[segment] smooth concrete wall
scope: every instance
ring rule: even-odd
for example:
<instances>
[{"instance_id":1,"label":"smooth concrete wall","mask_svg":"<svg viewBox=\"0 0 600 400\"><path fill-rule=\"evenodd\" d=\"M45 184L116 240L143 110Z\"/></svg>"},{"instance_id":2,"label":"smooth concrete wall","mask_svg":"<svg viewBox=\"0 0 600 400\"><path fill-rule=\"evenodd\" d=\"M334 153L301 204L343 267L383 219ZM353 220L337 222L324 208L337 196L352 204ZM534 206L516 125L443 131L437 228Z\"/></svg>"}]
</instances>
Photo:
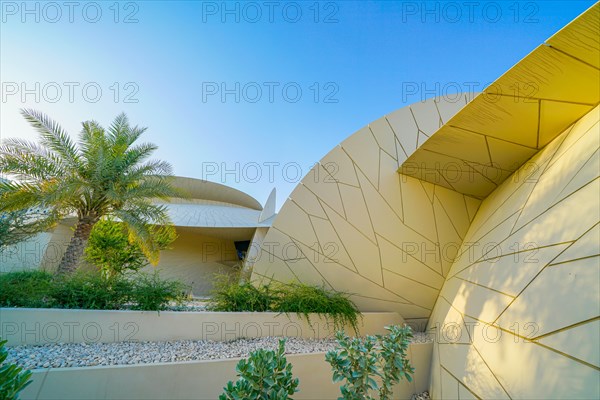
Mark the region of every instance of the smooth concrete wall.
<instances>
[{"instance_id":1,"label":"smooth concrete wall","mask_svg":"<svg viewBox=\"0 0 600 400\"><path fill-rule=\"evenodd\" d=\"M223 388L229 380L236 381L235 367L239 359L150 364L134 366L86 367L80 368L62 368L33 371L32 384L21 393L21 400L54 400L147 399L174 399L214 400L223 392ZM293 398L321 400L337 399L340 395L338 384L332 383L332 374L330 365L326 362L324 353L286 355L287 360L293 365L293 374L300 380L299 391ZM426 390L429 379L429 369L432 347L432 343L411 345L408 352L411 363L415 370L413 383L404 381L399 384L395 392L394 399L410 399L411 395Z\"/></svg>"},{"instance_id":2,"label":"smooth concrete wall","mask_svg":"<svg viewBox=\"0 0 600 400\"><path fill-rule=\"evenodd\" d=\"M462 248L448 275L430 320L429 327L438 337L433 354L431 394L434 399L503 399L600 399L600 235L600 156L600 108L596 107L537 154L484 200L467 234Z\"/></svg>"},{"instance_id":3,"label":"smooth concrete wall","mask_svg":"<svg viewBox=\"0 0 600 400\"><path fill-rule=\"evenodd\" d=\"M38 234L28 240L9 247L4 249L0 253L0 273L26 270L39 269L41 268L50 271L54 271L57 267L66 249L72 235L72 226L73 224L71 220L65 220L60 223L50 231Z\"/></svg>"},{"instance_id":4,"label":"smooth concrete wall","mask_svg":"<svg viewBox=\"0 0 600 400\"><path fill-rule=\"evenodd\" d=\"M480 200L434 184L398 174L398 169L411 154L467 103L469 95L463 94L447 98L439 97L410 105L374 121L347 138L324 157L303 179L283 205L261 245L261 255L254 265L252 280L259 282L272 279L285 282L299 281L328 287L353 294L352 300L364 311L397 311L409 322L428 319L458 249L479 205Z\"/></svg>"},{"instance_id":5,"label":"smooth concrete wall","mask_svg":"<svg viewBox=\"0 0 600 400\"><path fill-rule=\"evenodd\" d=\"M209 295L213 287L212 283L216 273L228 274L233 271L233 265L239 262L233 240L215 237L198 233L192 228L181 228L176 228L178 237L171 245L171 249L162 251L160 255L160 261L156 267L150 266L145 267L143 271L151 273L156 270L165 279L178 279L191 286L192 294L196 296L204 296Z\"/></svg>"},{"instance_id":6,"label":"smooth concrete wall","mask_svg":"<svg viewBox=\"0 0 600 400\"><path fill-rule=\"evenodd\" d=\"M325 338L332 337L335 331L332 321L325 319L319 314L309 314L311 325L304 319L294 314L239 312L166 312L83 310L0 308L0 336L8 341L8 346L25 345L37 345L51 343L60 343L139 341L206 340L226 341L241 338L280 336L311 338ZM405 321L396 313L365 313L359 321L359 331L360 335L386 333L385 326L392 325L402 325ZM355 334L350 327L345 327L347 334Z\"/></svg>"}]
</instances>

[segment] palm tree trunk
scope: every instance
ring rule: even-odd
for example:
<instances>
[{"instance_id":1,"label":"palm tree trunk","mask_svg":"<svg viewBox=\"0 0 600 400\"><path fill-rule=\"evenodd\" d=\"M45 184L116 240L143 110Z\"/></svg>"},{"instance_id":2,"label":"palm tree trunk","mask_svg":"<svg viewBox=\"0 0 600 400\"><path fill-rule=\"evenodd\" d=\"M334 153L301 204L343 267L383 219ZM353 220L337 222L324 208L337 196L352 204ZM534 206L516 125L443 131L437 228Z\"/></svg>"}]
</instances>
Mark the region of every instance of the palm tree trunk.
<instances>
[{"instance_id":1,"label":"palm tree trunk","mask_svg":"<svg viewBox=\"0 0 600 400\"><path fill-rule=\"evenodd\" d=\"M94 217L86 217L78 219L74 234L62 258L57 270L59 274L71 273L75 271L79 265L79 263L85 249L92 230L99 218Z\"/></svg>"}]
</instances>

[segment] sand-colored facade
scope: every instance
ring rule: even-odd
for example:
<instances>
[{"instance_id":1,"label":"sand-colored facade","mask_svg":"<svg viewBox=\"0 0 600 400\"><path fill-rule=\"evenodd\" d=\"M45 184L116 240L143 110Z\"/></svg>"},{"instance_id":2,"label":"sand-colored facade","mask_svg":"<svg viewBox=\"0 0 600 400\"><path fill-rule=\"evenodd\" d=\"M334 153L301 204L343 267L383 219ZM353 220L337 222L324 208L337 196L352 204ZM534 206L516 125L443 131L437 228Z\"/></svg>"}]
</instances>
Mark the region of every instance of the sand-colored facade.
<instances>
[{"instance_id":1,"label":"sand-colored facade","mask_svg":"<svg viewBox=\"0 0 600 400\"><path fill-rule=\"evenodd\" d=\"M436 334L432 365L431 394L435 399L510 398L600 398L600 203L599 199L600 91L599 3L595 5L524 58L483 92L473 97L467 94L427 100L393 112L359 130L326 155L294 190L261 243L262 258L254 263L253 281L300 281L350 292L361 309L397 311L407 322Z\"/></svg>"}]
</instances>

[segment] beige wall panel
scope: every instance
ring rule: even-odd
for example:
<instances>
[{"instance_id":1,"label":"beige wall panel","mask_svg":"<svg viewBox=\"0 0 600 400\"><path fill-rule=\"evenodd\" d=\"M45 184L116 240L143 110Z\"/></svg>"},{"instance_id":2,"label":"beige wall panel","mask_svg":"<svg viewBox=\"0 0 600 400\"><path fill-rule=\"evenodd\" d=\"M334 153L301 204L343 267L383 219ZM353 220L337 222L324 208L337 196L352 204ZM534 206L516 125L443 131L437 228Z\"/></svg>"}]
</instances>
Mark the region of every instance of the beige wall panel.
<instances>
[{"instance_id":1,"label":"beige wall panel","mask_svg":"<svg viewBox=\"0 0 600 400\"><path fill-rule=\"evenodd\" d=\"M375 138L380 148L384 151L390 156L397 162L397 153L395 141L395 136L388 122L385 118L381 118L369 124L369 127Z\"/></svg>"},{"instance_id":2,"label":"beige wall panel","mask_svg":"<svg viewBox=\"0 0 600 400\"><path fill-rule=\"evenodd\" d=\"M416 102L410 105L410 108L415 118L419 130L428 136L432 136L443 124L434 99L430 99L427 101Z\"/></svg>"},{"instance_id":3,"label":"beige wall panel","mask_svg":"<svg viewBox=\"0 0 600 400\"><path fill-rule=\"evenodd\" d=\"M508 96L494 96L482 94L475 98L469 105L469 113L460 113L450 120L450 125L478 133L534 148L537 144L538 110L538 101L516 99Z\"/></svg>"},{"instance_id":4,"label":"beige wall panel","mask_svg":"<svg viewBox=\"0 0 600 400\"><path fill-rule=\"evenodd\" d=\"M482 399L511 399L502 387L479 354L473 346L457 344L446 344L440 343L440 364L446 369L466 387ZM445 388L442 386L442 399L453 398L457 398L458 394L458 387L455 397L447 397Z\"/></svg>"},{"instance_id":5,"label":"beige wall panel","mask_svg":"<svg viewBox=\"0 0 600 400\"><path fill-rule=\"evenodd\" d=\"M336 183L330 179L330 176L320 163L315 166L301 182L305 187L316 195L322 203L326 204L342 215L345 215L345 213L339 191ZM285 213L284 209L287 205L288 202L285 202L282 207L278 215Z\"/></svg>"},{"instance_id":6,"label":"beige wall panel","mask_svg":"<svg viewBox=\"0 0 600 400\"><path fill-rule=\"evenodd\" d=\"M467 196L464 196L465 201L467 208L467 209L469 216L469 220L472 222L481 204L481 201L482 200Z\"/></svg>"},{"instance_id":7,"label":"beige wall panel","mask_svg":"<svg viewBox=\"0 0 600 400\"><path fill-rule=\"evenodd\" d=\"M578 119L589 112L593 107L590 105L575 104L542 100L540 111L540 125L538 143L539 148L543 147L556 137L556 132L561 132L572 124L572 121Z\"/></svg>"},{"instance_id":8,"label":"beige wall panel","mask_svg":"<svg viewBox=\"0 0 600 400\"><path fill-rule=\"evenodd\" d=\"M303 243L311 245L317 242L317 238L315 235L314 231L311 227L309 216L297 205L293 202L287 202L285 212L281 214L281 218L276 218L272 226L282 232L289 232L289 236Z\"/></svg>"},{"instance_id":9,"label":"beige wall panel","mask_svg":"<svg viewBox=\"0 0 600 400\"><path fill-rule=\"evenodd\" d=\"M298 185L291 194L290 197L296 205L302 209L306 213L312 216L322 218L326 218L326 215L321 206L319 202L317 197L303 185Z\"/></svg>"},{"instance_id":10,"label":"beige wall panel","mask_svg":"<svg viewBox=\"0 0 600 400\"><path fill-rule=\"evenodd\" d=\"M538 150L518 145L506 141L491 137L486 137L491 159L493 164L507 170L513 171L520 167L523 159L528 159L534 155Z\"/></svg>"},{"instance_id":11,"label":"beige wall panel","mask_svg":"<svg viewBox=\"0 0 600 400\"><path fill-rule=\"evenodd\" d=\"M481 202L477 199L469 198L466 196L456 196L455 192L437 185L435 188L435 195L443 208L446 214L450 219L458 235L463 238L467 232L470 225L470 218L468 210L467 200L473 200L473 207L476 209Z\"/></svg>"},{"instance_id":12,"label":"beige wall panel","mask_svg":"<svg viewBox=\"0 0 600 400\"><path fill-rule=\"evenodd\" d=\"M457 278L451 278L446 281L440 295L449 300L454 308L463 314L488 323L494 322L502 312L511 302L513 298L495 291L473 284Z\"/></svg>"},{"instance_id":13,"label":"beige wall panel","mask_svg":"<svg viewBox=\"0 0 600 400\"><path fill-rule=\"evenodd\" d=\"M474 346L512 399L596 399L600 397L600 387L599 372L595 369L550 350L523 339L517 338L508 332L499 330L493 327L479 324L475 329Z\"/></svg>"},{"instance_id":14,"label":"beige wall panel","mask_svg":"<svg viewBox=\"0 0 600 400\"><path fill-rule=\"evenodd\" d=\"M402 293L404 298L405 298L412 303L418 304L422 307L432 310L440 290L419 283L390 271L383 269L383 276L384 286L388 289L394 292ZM403 288L409 286L414 290L406 291L402 291Z\"/></svg>"},{"instance_id":15,"label":"beige wall panel","mask_svg":"<svg viewBox=\"0 0 600 400\"><path fill-rule=\"evenodd\" d=\"M445 133L438 140L427 141L420 149L425 149L433 152L440 153L463 160L484 164L490 164L490 159L485 136L459 129L450 127L444 127Z\"/></svg>"},{"instance_id":16,"label":"beige wall panel","mask_svg":"<svg viewBox=\"0 0 600 400\"><path fill-rule=\"evenodd\" d=\"M372 241L376 241L372 223L369 214L370 212L366 205L362 190L362 189L346 185L339 185L339 189L344 203L344 209L348 210L346 214L348 222L354 226L358 230Z\"/></svg>"},{"instance_id":17,"label":"beige wall panel","mask_svg":"<svg viewBox=\"0 0 600 400\"><path fill-rule=\"evenodd\" d=\"M578 359L600 368L600 346L598 346L598 340L600 337L600 320L596 320L566 329L542 338L538 339L537 342L563 353L568 354Z\"/></svg>"},{"instance_id":18,"label":"beige wall panel","mask_svg":"<svg viewBox=\"0 0 600 400\"><path fill-rule=\"evenodd\" d=\"M474 395L462 385L459 385L459 399L462 400L477 400L477 397Z\"/></svg>"},{"instance_id":19,"label":"beige wall panel","mask_svg":"<svg viewBox=\"0 0 600 400\"><path fill-rule=\"evenodd\" d=\"M448 95L445 100L447 101L441 101L437 99L434 100L438 111L443 123L447 122L463 108L475 95L475 93L459 93L454 95Z\"/></svg>"},{"instance_id":20,"label":"beige wall panel","mask_svg":"<svg viewBox=\"0 0 600 400\"><path fill-rule=\"evenodd\" d=\"M382 265L383 269L416 281L416 284L426 282L427 285L440 290L444 282L444 278L438 271L434 270L414 257L395 246L382 238L379 242L382 259Z\"/></svg>"},{"instance_id":21,"label":"beige wall panel","mask_svg":"<svg viewBox=\"0 0 600 400\"><path fill-rule=\"evenodd\" d=\"M597 34L600 16L600 4L596 3L590 7L590 9L553 36L545 42L562 51L586 62L600 69L600 60L596 56L600 49L600 42L597 37ZM589 51L593 49L596 51Z\"/></svg>"},{"instance_id":22,"label":"beige wall panel","mask_svg":"<svg viewBox=\"0 0 600 400\"><path fill-rule=\"evenodd\" d=\"M312 218L311 216L311 220L319 240L319 244L323 255L331 259L348 268L357 272L356 268L346 249L344 244L341 240L328 219Z\"/></svg>"},{"instance_id":23,"label":"beige wall panel","mask_svg":"<svg viewBox=\"0 0 600 400\"><path fill-rule=\"evenodd\" d=\"M208 295L213 288L212 284L215 274L222 273L226 274L234 272L232 266L239 262L233 241L197 234L191 228L184 229L177 229L178 238L171 244L172 250L161 251L160 262L156 267L150 266L145 267L143 271L153 273L156 269L163 278L181 280L185 283L191 285L193 295L204 296Z\"/></svg>"},{"instance_id":24,"label":"beige wall panel","mask_svg":"<svg viewBox=\"0 0 600 400\"><path fill-rule=\"evenodd\" d=\"M377 244L370 241L368 237L363 234L350 224L343 218L325 205L325 210L333 226L340 237L359 274L381 285L382 281L380 266L380 255L378 249Z\"/></svg>"},{"instance_id":25,"label":"beige wall panel","mask_svg":"<svg viewBox=\"0 0 600 400\"><path fill-rule=\"evenodd\" d=\"M553 263L559 263L585 257L594 256L600 254L600 224L597 224L587 232L567 249L563 252L555 259L554 258Z\"/></svg>"},{"instance_id":26,"label":"beige wall panel","mask_svg":"<svg viewBox=\"0 0 600 400\"><path fill-rule=\"evenodd\" d=\"M333 183L338 182L357 187L359 186L358 179L357 179L353 162L341 146L336 146L333 150L326 155L322 163L323 166L329 174L329 178L323 177L319 182L326 183Z\"/></svg>"},{"instance_id":27,"label":"beige wall panel","mask_svg":"<svg viewBox=\"0 0 600 400\"><path fill-rule=\"evenodd\" d=\"M465 376L480 385L499 383L512 399L550 398L598 398L600 394L600 373L598 369L600 346L598 342L600 309L600 214L597 151L598 146L597 113L595 109L553 141L482 202L462 245L461 254L454 263L429 321L430 330L437 325L456 321L458 312L466 324L478 324L471 333L472 344L462 344L454 346L439 344L441 366L448 368L444 363L456 363L456 371L460 365L469 365L470 353L475 350L489 368L494 377L486 376L484 368L476 368ZM436 399L443 388L441 380L432 379L431 391ZM464 380L463 385L481 398L498 397L479 393ZM538 337L537 344L526 340ZM502 330L487 324L496 323ZM490 244L490 251L481 250ZM457 279L454 275L472 282ZM439 371L434 365L432 372Z\"/></svg>"},{"instance_id":28,"label":"beige wall panel","mask_svg":"<svg viewBox=\"0 0 600 400\"><path fill-rule=\"evenodd\" d=\"M418 128L413 115L409 107L404 107L386 116L386 117L398 140L407 156L409 156L416 150L417 146Z\"/></svg>"},{"instance_id":29,"label":"beige wall panel","mask_svg":"<svg viewBox=\"0 0 600 400\"><path fill-rule=\"evenodd\" d=\"M397 166L392 158L383 152L381 153L380 162L379 191L381 197L386 203L397 215L402 220L403 218L403 205L400 182L401 176L396 172Z\"/></svg>"},{"instance_id":30,"label":"beige wall panel","mask_svg":"<svg viewBox=\"0 0 600 400\"><path fill-rule=\"evenodd\" d=\"M379 155L380 149L373 135L368 127L365 127L358 131L356 134L352 135L341 143L341 146L355 164L355 168L357 168L365 174L372 184L377 187L379 179Z\"/></svg>"},{"instance_id":31,"label":"beige wall panel","mask_svg":"<svg viewBox=\"0 0 600 400\"><path fill-rule=\"evenodd\" d=\"M560 148L557 152L555 157L557 159L564 153L570 150L573 145L581 139L586 137L591 129L598 129L597 126L599 124L600 114L600 106L597 106L591 111L579 120L569 129L567 129L569 132L560 144ZM586 140L594 140L588 138Z\"/></svg>"},{"instance_id":32,"label":"beige wall panel","mask_svg":"<svg viewBox=\"0 0 600 400\"><path fill-rule=\"evenodd\" d=\"M463 279L474 283L506 294L512 296L517 296L524 288L539 272L543 268L567 247L568 243L558 245L530 250L501 256L477 263L457 274L456 276Z\"/></svg>"},{"instance_id":33,"label":"beige wall panel","mask_svg":"<svg viewBox=\"0 0 600 400\"><path fill-rule=\"evenodd\" d=\"M442 398L450 400L458 400L459 385L457 380L445 370L443 368L441 371L441 388Z\"/></svg>"},{"instance_id":34,"label":"beige wall panel","mask_svg":"<svg viewBox=\"0 0 600 400\"><path fill-rule=\"evenodd\" d=\"M497 322L499 326L508 329L513 323L518 323L522 326L528 322L535 322L539 330L536 336L545 334L598 316L600 304L600 257L598 256L546 267L507 309L500 317Z\"/></svg>"},{"instance_id":35,"label":"beige wall panel","mask_svg":"<svg viewBox=\"0 0 600 400\"><path fill-rule=\"evenodd\" d=\"M404 201L403 205L404 209L404 220L405 224L428 239L433 242L437 242L437 233L435 225L435 221L431 199L427 194L423 182L411 177L402 176L401 182L402 194ZM428 182L424 184L430 185Z\"/></svg>"}]
</instances>

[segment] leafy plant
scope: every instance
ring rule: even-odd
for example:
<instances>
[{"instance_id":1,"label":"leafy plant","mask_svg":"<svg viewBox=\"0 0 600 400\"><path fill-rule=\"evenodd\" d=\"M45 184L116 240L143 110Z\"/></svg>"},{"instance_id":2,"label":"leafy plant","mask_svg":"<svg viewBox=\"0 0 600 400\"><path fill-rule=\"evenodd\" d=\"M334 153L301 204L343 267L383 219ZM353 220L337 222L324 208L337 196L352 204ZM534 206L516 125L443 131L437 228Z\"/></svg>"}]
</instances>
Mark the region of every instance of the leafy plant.
<instances>
[{"instance_id":1,"label":"leafy plant","mask_svg":"<svg viewBox=\"0 0 600 400\"><path fill-rule=\"evenodd\" d=\"M167 280L161 279L157 271L152 274L138 274L134 282L131 297L133 304L132 308L139 310L164 310L169 304L172 301L180 303L185 299L188 286L181 282L176 280Z\"/></svg>"},{"instance_id":2,"label":"leafy plant","mask_svg":"<svg viewBox=\"0 0 600 400\"><path fill-rule=\"evenodd\" d=\"M237 279L226 274L216 275L213 283L214 287L208 307L210 310L231 312L250 311L262 312L271 310L271 304L273 301L273 295L272 291L268 285L256 287L250 283L244 283L240 284Z\"/></svg>"},{"instance_id":3,"label":"leafy plant","mask_svg":"<svg viewBox=\"0 0 600 400\"><path fill-rule=\"evenodd\" d=\"M156 311L163 310L171 302L182 302L188 290L188 286L178 281L161 279L157 271L153 274L147 274L139 272L127 276L117 275L107 279L92 271L78 271L70 275L54 275L41 271L20 271L0 274L0 307L26 307L49 308L90 309L130 309Z\"/></svg>"},{"instance_id":4,"label":"leafy plant","mask_svg":"<svg viewBox=\"0 0 600 400\"><path fill-rule=\"evenodd\" d=\"M91 233L85 252L85 260L99 268L103 276L108 278L128 272L135 272L151 263L137 241L131 236L123 223L115 222L109 219L103 219L96 224ZM153 238L159 251L167 249L176 238L175 228L169 225L163 226L154 225L148 228L148 232Z\"/></svg>"},{"instance_id":5,"label":"leafy plant","mask_svg":"<svg viewBox=\"0 0 600 400\"><path fill-rule=\"evenodd\" d=\"M131 296L134 286L133 281L120 277L114 277L109 279L105 279L97 273L89 271L77 271L76 273L67 276L61 275L55 277L51 295L52 299L50 303L50 307L76 309L87 309L110 310L118 309L131 300Z\"/></svg>"},{"instance_id":6,"label":"leafy plant","mask_svg":"<svg viewBox=\"0 0 600 400\"><path fill-rule=\"evenodd\" d=\"M251 353L248 359L241 359L236 368L238 379L235 383L229 381L219 399L222 400L255 399L268 400L279 400L292 399L292 395L298 391L299 380L293 377L292 370L292 365L288 364L284 355L285 351L285 340L280 340L278 350L276 351L260 349Z\"/></svg>"},{"instance_id":7,"label":"leafy plant","mask_svg":"<svg viewBox=\"0 0 600 400\"><path fill-rule=\"evenodd\" d=\"M378 393L379 399L388 400L392 398L393 386L404 378L411 382L414 371L407 358L407 350L413 335L410 327L391 326L386 328L390 333L386 335L368 336L364 338L350 338L342 332L337 332L336 337L339 347L338 349L329 351L326 355L326 361L332 366L334 382L346 381L340 388L341 394L340 400L374 400L373 393Z\"/></svg>"},{"instance_id":8,"label":"leafy plant","mask_svg":"<svg viewBox=\"0 0 600 400\"><path fill-rule=\"evenodd\" d=\"M125 113L118 115L107 130L94 121L83 122L79 139L76 143L59 125L43 114L32 110L22 110L23 117L39 132L39 144L17 138L4 139L0 147L0 170L5 174L16 177L17 181L0 181L0 213L31 209L44 210L45 215L36 222L49 225L68 215L77 215L77 220L73 236L58 267L59 273L73 272L78 266L93 227L104 216L112 216L124 222L131 237L135 240L151 262L157 263L159 255L159 248L149 231L149 224L168 225L169 221L165 206L154 204L155 199L167 200L181 195L171 184L171 165L162 161L147 161L158 146L149 143L135 144L146 129L130 125Z\"/></svg>"},{"instance_id":9,"label":"leafy plant","mask_svg":"<svg viewBox=\"0 0 600 400\"><path fill-rule=\"evenodd\" d=\"M18 399L18 394L27 386L31 383L30 379L32 374L29 370L23 371L23 368L13 363L4 363L8 355L5 345L7 341L0 338L0 399L5 400L14 400Z\"/></svg>"},{"instance_id":10,"label":"leafy plant","mask_svg":"<svg viewBox=\"0 0 600 400\"><path fill-rule=\"evenodd\" d=\"M53 276L48 272L37 270L23 271L0 274L0 306L7 307L27 307L34 308L43 307L47 304L53 284Z\"/></svg>"},{"instance_id":11,"label":"leafy plant","mask_svg":"<svg viewBox=\"0 0 600 400\"><path fill-rule=\"evenodd\" d=\"M256 286L250 283L240 283L238 279L223 275L219 275L215 280L213 293L209 303L209 309L216 311L249 311L260 312L269 311L289 314L294 313L303 317L310 323L309 313L322 313L333 319L335 329L341 329L348 324L358 333L358 319L360 314L356 306L345 293L330 291L323 288L297 283L290 284L274 283L270 282L264 285Z\"/></svg>"},{"instance_id":12,"label":"leafy plant","mask_svg":"<svg viewBox=\"0 0 600 400\"><path fill-rule=\"evenodd\" d=\"M334 329L343 329L345 325L350 325L356 333L358 330L358 320L359 312L355 304L350 300L346 294L327 290L321 287L317 287L299 283L284 284L277 288L272 310L285 313L295 313L303 316L310 323L309 313L319 313L326 314L333 319Z\"/></svg>"}]
</instances>

